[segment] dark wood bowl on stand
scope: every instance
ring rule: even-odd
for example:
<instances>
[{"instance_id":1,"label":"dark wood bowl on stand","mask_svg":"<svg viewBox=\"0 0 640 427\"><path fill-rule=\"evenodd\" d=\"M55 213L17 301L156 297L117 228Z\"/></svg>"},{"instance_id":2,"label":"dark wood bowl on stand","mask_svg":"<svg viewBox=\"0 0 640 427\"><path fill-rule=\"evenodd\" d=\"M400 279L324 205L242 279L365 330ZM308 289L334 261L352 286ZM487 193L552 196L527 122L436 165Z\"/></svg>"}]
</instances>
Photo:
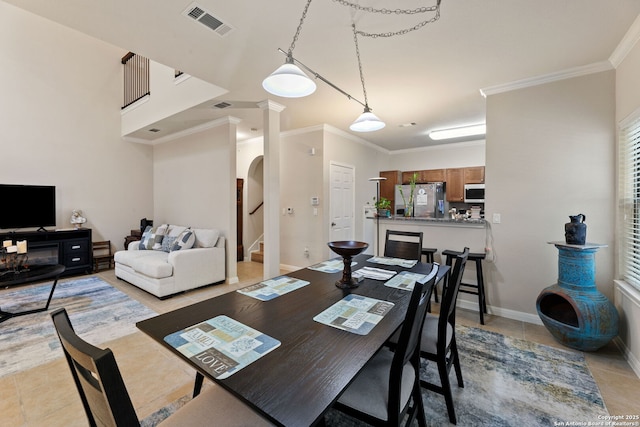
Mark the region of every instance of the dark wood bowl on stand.
<instances>
[{"instance_id":1,"label":"dark wood bowl on stand","mask_svg":"<svg viewBox=\"0 0 640 427\"><path fill-rule=\"evenodd\" d=\"M356 241L335 241L333 242L329 242L328 245L332 251L343 257L344 266L342 279L335 283L336 286L342 289L358 288L358 282L352 278L352 273L351 269L352 257L359 254L368 248L368 243Z\"/></svg>"}]
</instances>

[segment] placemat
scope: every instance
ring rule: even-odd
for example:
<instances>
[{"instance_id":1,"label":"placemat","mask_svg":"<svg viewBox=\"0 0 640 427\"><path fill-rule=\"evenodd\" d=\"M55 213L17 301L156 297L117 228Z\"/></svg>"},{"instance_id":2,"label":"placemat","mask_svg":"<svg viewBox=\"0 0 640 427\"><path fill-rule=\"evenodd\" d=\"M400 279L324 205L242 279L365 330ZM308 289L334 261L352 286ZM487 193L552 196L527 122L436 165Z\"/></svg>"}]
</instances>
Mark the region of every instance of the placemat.
<instances>
[{"instance_id":1,"label":"placemat","mask_svg":"<svg viewBox=\"0 0 640 427\"><path fill-rule=\"evenodd\" d=\"M391 309L394 305L393 303L362 296L358 295L350 294L328 308L313 318L314 321L360 335L367 335L383 318Z\"/></svg>"},{"instance_id":2,"label":"placemat","mask_svg":"<svg viewBox=\"0 0 640 427\"><path fill-rule=\"evenodd\" d=\"M386 286L406 290L413 290L416 282L424 284L428 280L429 276L421 274L404 271L399 273L388 281L383 284Z\"/></svg>"},{"instance_id":3,"label":"placemat","mask_svg":"<svg viewBox=\"0 0 640 427\"><path fill-rule=\"evenodd\" d=\"M417 264L418 260L410 260L398 258L382 257L371 257L366 261L373 263L379 264L386 265L400 266L406 268L412 268Z\"/></svg>"},{"instance_id":4,"label":"placemat","mask_svg":"<svg viewBox=\"0 0 640 427\"><path fill-rule=\"evenodd\" d=\"M264 301L268 301L305 286L311 282L286 276L280 276L275 278L271 279L237 290L237 292Z\"/></svg>"},{"instance_id":5,"label":"placemat","mask_svg":"<svg viewBox=\"0 0 640 427\"><path fill-rule=\"evenodd\" d=\"M344 267L344 262L342 258L335 258L307 267L307 268L311 270L319 271L327 273L335 273L343 271ZM358 262L352 261L351 266L355 266Z\"/></svg>"},{"instance_id":6,"label":"placemat","mask_svg":"<svg viewBox=\"0 0 640 427\"><path fill-rule=\"evenodd\" d=\"M281 345L279 341L224 315L221 315L166 336L165 341L199 366L203 368L215 378L222 379L230 376Z\"/></svg>"}]
</instances>

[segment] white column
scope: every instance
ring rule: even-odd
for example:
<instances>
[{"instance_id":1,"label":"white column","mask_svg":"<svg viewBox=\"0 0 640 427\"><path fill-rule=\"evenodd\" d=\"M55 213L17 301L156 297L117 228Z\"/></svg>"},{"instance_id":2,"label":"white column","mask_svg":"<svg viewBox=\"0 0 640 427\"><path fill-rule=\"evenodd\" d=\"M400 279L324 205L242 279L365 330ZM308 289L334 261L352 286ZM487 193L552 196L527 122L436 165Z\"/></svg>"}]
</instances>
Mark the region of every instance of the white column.
<instances>
[{"instance_id":1,"label":"white column","mask_svg":"<svg viewBox=\"0 0 640 427\"><path fill-rule=\"evenodd\" d=\"M263 274L265 279L271 278L280 274L280 113L286 107L269 100L258 103L259 107L263 109L264 136L264 161L263 165L264 183L264 261Z\"/></svg>"},{"instance_id":2,"label":"white column","mask_svg":"<svg viewBox=\"0 0 640 427\"><path fill-rule=\"evenodd\" d=\"M229 150L228 154L229 166L229 198L232 202L229 207L229 223L228 230L230 230L227 240L226 256L227 264L227 274L228 284L236 283L239 281L237 273L237 216L236 189L237 167L237 125L242 120L232 116L228 117L229 122L228 131Z\"/></svg>"}]
</instances>

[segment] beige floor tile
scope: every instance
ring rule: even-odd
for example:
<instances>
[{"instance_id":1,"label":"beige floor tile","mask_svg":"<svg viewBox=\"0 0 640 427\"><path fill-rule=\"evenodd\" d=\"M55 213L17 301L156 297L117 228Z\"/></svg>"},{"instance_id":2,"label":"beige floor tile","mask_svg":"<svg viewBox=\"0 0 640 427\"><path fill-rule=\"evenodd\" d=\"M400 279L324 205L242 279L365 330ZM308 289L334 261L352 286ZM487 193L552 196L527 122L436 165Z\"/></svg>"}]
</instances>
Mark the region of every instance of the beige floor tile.
<instances>
[{"instance_id":1,"label":"beige floor tile","mask_svg":"<svg viewBox=\"0 0 640 427\"><path fill-rule=\"evenodd\" d=\"M26 421L23 416L22 407L20 400L20 395L15 380L15 376L2 378L0 380L0 425L8 427L19 426L24 425Z\"/></svg>"}]
</instances>

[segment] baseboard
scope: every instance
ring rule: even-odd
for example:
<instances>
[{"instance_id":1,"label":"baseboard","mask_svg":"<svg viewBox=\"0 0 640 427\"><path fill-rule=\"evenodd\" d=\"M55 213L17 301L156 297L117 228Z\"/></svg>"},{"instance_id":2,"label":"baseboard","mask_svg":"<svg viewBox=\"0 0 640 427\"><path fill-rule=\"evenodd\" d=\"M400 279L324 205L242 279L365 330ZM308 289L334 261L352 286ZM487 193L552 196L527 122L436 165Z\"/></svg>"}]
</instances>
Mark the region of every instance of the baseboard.
<instances>
[{"instance_id":1,"label":"baseboard","mask_svg":"<svg viewBox=\"0 0 640 427\"><path fill-rule=\"evenodd\" d=\"M631 351L627 348L622 339L618 336L619 337L615 337L613 341L614 343L625 357L626 361L627 361L634 372L640 379L640 362Z\"/></svg>"},{"instance_id":2,"label":"baseboard","mask_svg":"<svg viewBox=\"0 0 640 427\"><path fill-rule=\"evenodd\" d=\"M540 325L544 325L538 315L512 310L502 308L488 305L487 308L488 314L494 315L510 319ZM458 299L457 306L464 309L478 312L478 303L475 301L469 301Z\"/></svg>"}]
</instances>

